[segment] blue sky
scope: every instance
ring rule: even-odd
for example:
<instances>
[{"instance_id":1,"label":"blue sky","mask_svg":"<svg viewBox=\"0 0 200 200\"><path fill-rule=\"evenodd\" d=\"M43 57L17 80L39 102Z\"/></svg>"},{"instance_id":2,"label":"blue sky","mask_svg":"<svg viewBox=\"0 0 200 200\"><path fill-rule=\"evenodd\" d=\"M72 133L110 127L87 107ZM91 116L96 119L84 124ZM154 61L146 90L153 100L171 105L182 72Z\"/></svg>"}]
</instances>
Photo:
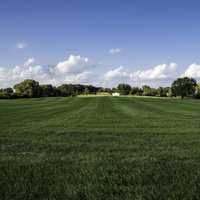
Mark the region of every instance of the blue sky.
<instances>
[{"instance_id":1,"label":"blue sky","mask_svg":"<svg viewBox=\"0 0 200 200\"><path fill-rule=\"evenodd\" d=\"M64 82L71 82L90 83L98 85L112 86L120 82L127 82L133 85L139 85L147 83L153 86L166 85L175 78L182 75L192 76L199 80L200 76L200 31L200 1L193 0L90 0L1 0L0 6L0 87L11 85L26 78L34 78L45 83L60 84ZM24 63L31 60L28 66Z\"/></svg>"}]
</instances>

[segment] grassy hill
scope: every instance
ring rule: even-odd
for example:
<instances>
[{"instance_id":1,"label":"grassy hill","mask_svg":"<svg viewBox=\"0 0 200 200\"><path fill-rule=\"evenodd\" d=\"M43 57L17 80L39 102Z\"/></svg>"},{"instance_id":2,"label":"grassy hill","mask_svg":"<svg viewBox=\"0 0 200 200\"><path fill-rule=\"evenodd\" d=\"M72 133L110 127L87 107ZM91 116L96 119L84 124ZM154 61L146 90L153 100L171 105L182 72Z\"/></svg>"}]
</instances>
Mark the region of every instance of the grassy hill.
<instances>
[{"instance_id":1,"label":"grassy hill","mask_svg":"<svg viewBox=\"0 0 200 200\"><path fill-rule=\"evenodd\" d=\"M0 199L38 199L60 199L189 199L199 199L200 183L200 101L194 100L182 100L147 98L121 97L84 97L62 98L48 98L5 100L0 100Z\"/></svg>"}]
</instances>

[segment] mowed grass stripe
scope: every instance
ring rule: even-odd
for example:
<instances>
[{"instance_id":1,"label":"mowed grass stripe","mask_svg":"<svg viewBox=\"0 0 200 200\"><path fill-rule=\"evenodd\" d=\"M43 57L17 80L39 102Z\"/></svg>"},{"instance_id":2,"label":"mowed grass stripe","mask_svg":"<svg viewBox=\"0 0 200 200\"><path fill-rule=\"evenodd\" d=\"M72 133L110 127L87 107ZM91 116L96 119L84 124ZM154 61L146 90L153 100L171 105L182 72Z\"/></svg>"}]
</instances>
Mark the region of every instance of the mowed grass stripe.
<instances>
[{"instance_id":1,"label":"mowed grass stripe","mask_svg":"<svg viewBox=\"0 0 200 200\"><path fill-rule=\"evenodd\" d=\"M110 97L74 98L48 98L11 101L0 101L0 116L1 120L0 143L0 199L92 199L191 199L199 199L200 161L200 135L199 128L200 120L198 114L200 102L191 100L177 100L145 98L120 97L118 98ZM22 109L28 105L27 111ZM19 116L14 117L13 112ZM11 126L5 126L6 122Z\"/></svg>"},{"instance_id":2,"label":"mowed grass stripe","mask_svg":"<svg viewBox=\"0 0 200 200\"><path fill-rule=\"evenodd\" d=\"M185 127L190 128L199 128L199 120L200 112L198 112L199 106L200 105L197 101L195 102L190 102L186 103L180 100L180 107L179 104L179 100L158 99L146 98L141 98L138 102L138 99L128 97L130 98L116 98L116 107L120 110L125 114L127 114L127 119L132 118L134 123L133 125L138 127L147 126L149 123L149 128L155 127L162 128L160 127L176 128L181 127L185 122ZM118 106L119 102L121 106Z\"/></svg>"},{"instance_id":3,"label":"mowed grass stripe","mask_svg":"<svg viewBox=\"0 0 200 200\"><path fill-rule=\"evenodd\" d=\"M32 104L35 106L31 106L29 100L27 105L26 103L27 101L26 101L18 107L14 109L12 113L11 114L7 112L7 116L2 116L1 120L5 121L10 124L10 126L14 125L15 127L18 123L19 127L20 125L25 126L31 123L36 123L38 124L45 123L52 119L52 120L59 119L59 121L62 116L67 117L65 116L70 116L70 113L72 113L83 106L85 106L85 102L77 98L62 98L58 100L60 101L56 101L56 99L51 99L51 101L48 100L46 103L38 104L33 101L32 100ZM24 105L28 107L24 110ZM4 124L7 125L9 124Z\"/></svg>"},{"instance_id":4,"label":"mowed grass stripe","mask_svg":"<svg viewBox=\"0 0 200 200\"><path fill-rule=\"evenodd\" d=\"M135 112L129 112L132 115L138 115L142 117L144 117L146 114L148 118L149 116L154 117L161 117L159 116L166 117L177 117L177 115L184 117L186 114L186 117L190 116L190 115L194 117L196 116L200 116L200 104L197 100L193 102L192 100L186 103L185 102L185 101L180 100L160 99L146 98L142 98L138 101L137 99L133 97L128 97L130 98L119 98L116 100L120 101L122 106L118 108L120 108L124 106L124 109L129 108L126 112L130 111L131 108L135 110Z\"/></svg>"}]
</instances>

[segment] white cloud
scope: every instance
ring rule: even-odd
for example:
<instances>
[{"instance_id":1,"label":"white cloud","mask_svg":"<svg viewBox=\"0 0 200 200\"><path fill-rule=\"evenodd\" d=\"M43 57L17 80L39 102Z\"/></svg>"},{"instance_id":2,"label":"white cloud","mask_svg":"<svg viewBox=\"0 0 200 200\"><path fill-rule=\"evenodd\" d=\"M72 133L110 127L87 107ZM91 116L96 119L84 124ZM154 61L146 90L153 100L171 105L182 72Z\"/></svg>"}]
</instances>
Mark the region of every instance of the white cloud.
<instances>
[{"instance_id":1,"label":"white cloud","mask_svg":"<svg viewBox=\"0 0 200 200\"><path fill-rule=\"evenodd\" d=\"M56 67L60 73L65 73L76 74L80 73L89 68L92 67L92 64L90 63L88 58L86 57L82 57L78 55L79 56L71 55L70 55L68 59L58 63Z\"/></svg>"},{"instance_id":2,"label":"white cloud","mask_svg":"<svg viewBox=\"0 0 200 200\"><path fill-rule=\"evenodd\" d=\"M79 56L75 56L71 55L66 61L60 62L57 65L53 66L44 66L36 64L35 65L35 60L34 58L30 58L23 63L25 64L14 66L16 67L0 67L0 88L3 87L7 87L12 86L17 83L22 81L25 79L33 79L40 82L41 84L45 84L49 83L55 85L61 84L64 83L89 83L93 80L94 76L91 71L87 70L94 66L88 60L88 58L83 57Z\"/></svg>"},{"instance_id":3,"label":"white cloud","mask_svg":"<svg viewBox=\"0 0 200 200\"><path fill-rule=\"evenodd\" d=\"M67 75L65 78L64 82L69 83L73 83L80 84L78 83L86 84L90 84L91 82L92 80L93 82L92 76L93 78L93 73L89 71L85 71L78 74L74 75Z\"/></svg>"},{"instance_id":4,"label":"white cloud","mask_svg":"<svg viewBox=\"0 0 200 200\"><path fill-rule=\"evenodd\" d=\"M115 84L117 84L122 81L128 83L132 84L136 84L136 83L140 85L147 83L150 84L156 81L156 82L171 79L176 77L176 73L177 65L178 64L172 63L168 64L164 64L158 65L152 68L130 72L130 70L126 69L125 68L121 66L117 68L113 69L109 71L104 74L104 81L108 83L109 81L110 83L114 81Z\"/></svg>"},{"instance_id":5,"label":"white cloud","mask_svg":"<svg viewBox=\"0 0 200 200\"><path fill-rule=\"evenodd\" d=\"M171 63L169 64L164 64L158 65L152 68L144 70L139 70L130 74L131 78L134 80L140 80L144 81L155 80L160 80L174 77L177 68L177 64L175 63Z\"/></svg>"},{"instance_id":6,"label":"white cloud","mask_svg":"<svg viewBox=\"0 0 200 200\"><path fill-rule=\"evenodd\" d=\"M55 65L49 66L45 66L37 64L34 58L30 58L26 60L23 64L12 67L0 67L0 88L3 87L13 86L13 85L22 81L25 79L34 79L42 84L50 84L57 85L65 83L96 84L94 85L114 86L121 82L125 82L132 85L136 84L138 85L147 84L157 86L162 85L162 83L166 84L171 82L171 80L177 77L177 63L162 64L149 68L142 70L131 71L131 70L122 66L109 70L104 74L102 73L100 69L95 72L96 66L99 64L94 64L86 57L78 55L71 55L63 61L59 62ZM193 63L187 69L182 75L196 78L200 78L200 65Z\"/></svg>"},{"instance_id":7,"label":"white cloud","mask_svg":"<svg viewBox=\"0 0 200 200\"><path fill-rule=\"evenodd\" d=\"M9 76L7 79L9 80L9 82L13 83L13 84L21 81L25 79L32 79L39 80L42 82L50 81L51 75L49 69L44 67L40 65L36 65L34 64L34 60L33 58L29 58L23 65L18 65L13 68L5 69L4 69ZM6 84L6 79L5 82Z\"/></svg>"},{"instance_id":8,"label":"white cloud","mask_svg":"<svg viewBox=\"0 0 200 200\"><path fill-rule=\"evenodd\" d=\"M181 75L184 76L195 78L200 78L200 65L196 63L192 63L194 64L189 65L185 72Z\"/></svg>"},{"instance_id":9,"label":"white cloud","mask_svg":"<svg viewBox=\"0 0 200 200\"><path fill-rule=\"evenodd\" d=\"M34 63L35 61L35 59L33 58L29 58L24 64L24 66L28 66Z\"/></svg>"},{"instance_id":10,"label":"white cloud","mask_svg":"<svg viewBox=\"0 0 200 200\"><path fill-rule=\"evenodd\" d=\"M113 48L109 50L109 53L113 55L120 53L121 53L122 49L118 48Z\"/></svg>"},{"instance_id":11,"label":"white cloud","mask_svg":"<svg viewBox=\"0 0 200 200\"><path fill-rule=\"evenodd\" d=\"M109 71L104 74L104 79L105 81L109 81L115 79L128 78L129 76L129 75L125 70L123 66L121 66L115 69L113 69Z\"/></svg>"},{"instance_id":12,"label":"white cloud","mask_svg":"<svg viewBox=\"0 0 200 200\"><path fill-rule=\"evenodd\" d=\"M27 43L23 42L18 42L16 45L17 48L19 49L23 49L27 47L29 45Z\"/></svg>"}]
</instances>

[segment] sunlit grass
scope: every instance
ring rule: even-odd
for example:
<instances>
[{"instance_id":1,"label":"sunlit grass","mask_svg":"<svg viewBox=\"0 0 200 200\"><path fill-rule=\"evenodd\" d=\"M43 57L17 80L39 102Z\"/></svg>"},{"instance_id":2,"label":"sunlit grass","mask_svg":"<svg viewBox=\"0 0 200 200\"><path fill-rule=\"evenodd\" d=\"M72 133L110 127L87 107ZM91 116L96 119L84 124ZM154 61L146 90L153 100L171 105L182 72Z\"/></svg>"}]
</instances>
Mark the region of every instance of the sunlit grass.
<instances>
[{"instance_id":1,"label":"sunlit grass","mask_svg":"<svg viewBox=\"0 0 200 200\"><path fill-rule=\"evenodd\" d=\"M0 100L0 199L110 199L199 199L200 163L200 100L185 100L150 98L102 97L92 98L88 97L82 98L77 97L63 98L45 98L10 100Z\"/></svg>"}]
</instances>

